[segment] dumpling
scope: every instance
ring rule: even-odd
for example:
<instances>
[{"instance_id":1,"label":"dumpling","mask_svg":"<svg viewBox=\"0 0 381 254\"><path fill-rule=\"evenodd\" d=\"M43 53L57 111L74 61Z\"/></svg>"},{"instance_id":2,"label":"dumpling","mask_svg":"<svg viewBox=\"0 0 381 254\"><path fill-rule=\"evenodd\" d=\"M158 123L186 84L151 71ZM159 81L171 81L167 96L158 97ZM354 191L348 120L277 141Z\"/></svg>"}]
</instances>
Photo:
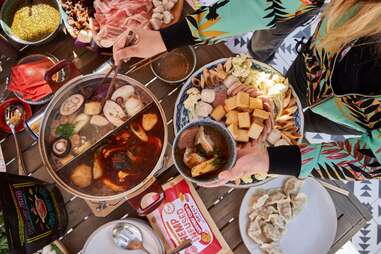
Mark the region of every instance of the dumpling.
<instances>
[{"instance_id":1,"label":"dumpling","mask_svg":"<svg viewBox=\"0 0 381 254\"><path fill-rule=\"evenodd\" d=\"M249 215L250 220L253 220L258 216L265 221L267 221L270 219L270 215L271 215L278 212L277 211L273 206L268 206L264 207L261 207L263 208L253 210Z\"/></svg>"},{"instance_id":2,"label":"dumpling","mask_svg":"<svg viewBox=\"0 0 381 254\"><path fill-rule=\"evenodd\" d=\"M278 244L280 243L276 242L273 241L269 243L265 243L260 246L260 248L264 250L264 249L268 249L277 247L280 245Z\"/></svg>"},{"instance_id":3,"label":"dumpling","mask_svg":"<svg viewBox=\"0 0 381 254\"><path fill-rule=\"evenodd\" d=\"M260 232L261 232L260 223L259 223L261 219L262 218L257 217L249 223L248 229L248 233L251 234L256 234Z\"/></svg>"},{"instance_id":4,"label":"dumpling","mask_svg":"<svg viewBox=\"0 0 381 254\"><path fill-rule=\"evenodd\" d=\"M279 246L275 245L267 248L263 248L262 250L262 254L283 254L283 253Z\"/></svg>"},{"instance_id":5,"label":"dumpling","mask_svg":"<svg viewBox=\"0 0 381 254\"><path fill-rule=\"evenodd\" d=\"M277 210L272 206L269 206L265 207L259 210L258 215L259 216L264 220L267 221L269 221L271 215L277 213Z\"/></svg>"},{"instance_id":6,"label":"dumpling","mask_svg":"<svg viewBox=\"0 0 381 254\"><path fill-rule=\"evenodd\" d=\"M258 190L252 197L252 209L254 210L260 208L265 205L266 201L268 200L269 196L267 193L262 190Z\"/></svg>"},{"instance_id":7,"label":"dumpling","mask_svg":"<svg viewBox=\"0 0 381 254\"><path fill-rule=\"evenodd\" d=\"M283 192L287 194L288 195L294 195L298 194L303 185L303 182L305 181L295 178L296 177L291 177L287 179L286 179L284 183L282 188Z\"/></svg>"},{"instance_id":8,"label":"dumpling","mask_svg":"<svg viewBox=\"0 0 381 254\"><path fill-rule=\"evenodd\" d=\"M303 193L299 193L296 195L292 195L291 197L292 211L294 216L300 213L304 206L307 201L307 196Z\"/></svg>"},{"instance_id":9,"label":"dumpling","mask_svg":"<svg viewBox=\"0 0 381 254\"><path fill-rule=\"evenodd\" d=\"M249 218L251 222L252 221L257 218L258 214L258 210L254 210L249 214Z\"/></svg>"},{"instance_id":10,"label":"dumpling","mask_svg":"<svg viewBox=\"0 0 381 254\"><path fill-rule=\"evenodd\" d=\"M269 223L270 221L273 225L282 229L285 229L286 227L287 222L285 218L282 216L278 214L271 214L269 217Z\"/></svg>"},{"instance_id":11,"label":"dumpling","mask_svg":"<svg viewBox=\"0 0 381 254\"><path fill-rule=\"evenodd\" d=\"M279 246L279 242L281 238L285 233L287 229L287 224L292 218L294 216L300 212L307 200L307 196L303 193L300 193L303 183L303 181L291 176L284 181L282 188L279 188L267 190L257 190L251 198L250 203L252 209L248 215L249 219L248 232L249 237L258 245L261 251L261 254L281 254L283 253Z\"/></svg>"},{"instance_id":12,"label":"dumpling","mask_svg":"<svg viewBox=\"0 0 381 254\"><path fill-rule=\"evenodd\" d=\"M277 227L270 223L266 223L262 228L263 235L267 238L272 240L273 241L278 241L281 239L283 231L281 228Z\"/></svg>"},{"instance_id":13,"label":"dumpling","mask_svg":"<svg viewBox=\"0 0 381 254\"><path fill-rule=\"evenodd\" d=\"M279 201L287 199L287 196L279 190L274 190L270 192L269 197L267 200L266 205L272 205L278 203Z\"/></svg>"},{"instance_id":14,"label":"dumpling","mask_svg":"<svg viewBox=\"0 0 381 254\"><path fill-rule=\"evenodd\" d=\"M280 215L283 216L288 222L292 217L292 212L291 203L289 202L278 202L277 205L277 209Z\"/></svg>"},{"instance_id":15,"label":"dumpling","mask_svg":"<svg viewBox=\"0 0 381 254\"><path fill-rule=\"evenodd\" d=\"M263 220L259 217L258 216L255 220L250 222L248 229L248 235L256 244L261 245L267 243L271 243L271 239L266 238L262 232L261 225L262 223L263 225Z\"/></svg>"}]
</instances>

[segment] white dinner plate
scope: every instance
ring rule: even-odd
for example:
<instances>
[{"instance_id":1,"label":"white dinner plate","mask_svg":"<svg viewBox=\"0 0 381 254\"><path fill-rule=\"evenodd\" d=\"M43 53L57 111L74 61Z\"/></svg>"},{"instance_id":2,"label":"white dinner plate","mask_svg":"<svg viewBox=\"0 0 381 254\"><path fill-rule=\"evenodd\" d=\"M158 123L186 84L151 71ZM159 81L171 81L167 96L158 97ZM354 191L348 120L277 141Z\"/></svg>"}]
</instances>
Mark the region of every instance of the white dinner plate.
<instances>
[{"instance_id":1,"label":"white dinner plate","mask_svg":"<svg viewBox=\"0 0 381 254\"><path fill-rule=\"evenodd\" d=\"M324 254L328 252L335 239L337 226L337 217L335 207L331 197L324 187L317 181L311 177L306 179L303 187L301 191L307 195L308 199L302 211L292 219L286 226L287 230L285 234L281 239L280 246L284 254ZM250 210L250 201L253 194L260 189L268 190L269 189L280 188L287 177L281 176L260 186L250 188L244 197L240 208L239 221L240 231L243 241L251 254L260 254L260 250L253 240L247 235L247 229L249 221L248 214Z\"/></svg>"},{"instance_id":2,"label":"white dinner plate","mask_svg":"<svg viewBox=\"0 0 381 254\"><path fill-rule=\"evenodd\" d=\"M160 239L156 236L154 232L146 223L141 220L137 219L130 219L113 221L106 224L102 226L92 233L85 244L83 251L83 254L145 254L145 252L140 250L125 250L117 247L114 243L112 236L112 231L116 224L123 222L132 224L140 229L142 233L144 246L150 254L164 254L164 248Z\"/></svg>"}]
</instances>

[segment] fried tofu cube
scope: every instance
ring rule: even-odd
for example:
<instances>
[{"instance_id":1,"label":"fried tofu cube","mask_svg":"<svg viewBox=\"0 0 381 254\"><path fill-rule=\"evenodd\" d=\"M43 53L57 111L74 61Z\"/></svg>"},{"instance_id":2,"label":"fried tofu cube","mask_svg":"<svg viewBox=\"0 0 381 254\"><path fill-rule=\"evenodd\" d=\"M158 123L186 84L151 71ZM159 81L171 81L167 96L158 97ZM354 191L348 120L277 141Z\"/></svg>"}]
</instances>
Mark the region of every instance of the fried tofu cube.
<instances>
[{"instance_id":1,"label":"fried tofu cube","mask_svg":"<svg viewBox=\"0 0 381 254\"><path fill-rule=\"evenodd\" d=\"M266 111L259 109L255 109L252 115L253 115L253 117L265 120L269 118L270 117L270 113Z\"/></svg>"},{"instance_id":2,"label":"fried tofu cube","mask_svg":"<svg viewBox=\"0 0 381 254\"><path fill-rule=\"evenodd\" d=\"M241 142L248 142L249 140L249 134L248 130L242 129L238 129L238 136L236 137L236 141Z\"/></svg>"},{"instance_id":3,"label":"fried tofu cube","mask_svg":"<svg viewBox=\"0 0 381 254\"><path fill-rule=\"evenodd\" d=\"M280 146L289 145L289 144L285 139L281 139L277 141L274 145L275 147Z\"/></svg>"},{"instance_id":4,"label":"fried tofu cube","mask_svg":"<svg viewBox=\"0 0 381 254\"><path fill-rule=\"evenodd\" d=\"M214 120L219 121L221 121L225 115L226 113L224 107L221 105L220 105L215 108L214 109L211 114L211 116Z\"/></svg>"},{"instance_id":5,"label":"fried tofu cube","mask_svg":"<svg viewBox=\"0 0 381 254\"><path fill-rule=\"evenodd\" d=\"M264 110L263 109L263 102L260 98L256 98L250 97L250 101L249 108L253 110L258 109Z\"/></svg>"},{"instance_id":6,"label":"fried tofu cube","mask_svg":"<svg viewBox=\"0 0 381 254\"><path fill-rule=\"evenodd\" d=\"M258 139L264 128L265 127L261 124L257 122L253 122L248 132L248 136L253 139Z\"/></svg>"},{"instance_id":7,"label":"fried tofu cube","mask_svg":"<svg viewBox=\"0 0 381 254\"><path fill-rule=\"evenodd\" d=\"M233 110L237 108L237 101L236 96L232 96L234 97L231 97L225 100L225 105L224 107L226 112L232 111Z\"/></svg>"},{"instance_id":8,"label":"fried tofu cube","mask_svg":"<svg viewBox=\"0 0 381 254\"><path fill-rule=\"evenodd\" d=\"M238 135L238 125L234 123L233 123L229 125L228 124L228 129L231 134L232 135L235 140Z\"/></svg>"},{"instance_id":9,"label":"fried tofu cube","mask_svg":"<svg viewBox=\"0 0 381 254\"><path fill-rule=\"evenodd\" d=\"M232 135L234 139L235 140L239 142L248 142L249 140L248 130L246 130L238 128L237 124L232 124L228 126L228 129Z\"/></svg>"},{"instance_id":10,"label":"fried tofu cube","mask_svg":"<svg viewBox=\"0 0 381 254\"><path fill-rule=\"evenodd\" d=\"M269 135L267 139L267 140L270 144L274 145L280 140L282 136L281 137L281 132L279 130L275 129L273 129Z\"/></svg>"},{"instance_id":11,"label":"fried tofu cube","mask_svg":"<svg viewBox=\"0 0 381 254\"><path fill-rule=\"evenodd\" d=\"M239 128L250 128L251 121L250 120L250 114L247 112L241 112L243 113L238 113L238 120Z\"/></svg>"},{"instance_id":12,"label":"fried tofu cube","mask_svg":"<svg viewBox=\"0 0 381 254\"><path fill-rule=\"evenodd\" d=\"M244 109L249 108L250 104L250 95L248 93L244 92L239 92L236 96L236 103L238 108Z\"/></svg>"},{"instance_id":13,"label":"fried tofu cube","mask_svg":"<svg viewBox=\"0 0 381 254\"><path fill-rule=\"evenodd\" d=\"M233 111L228 112L226 115L226 122L225 120L226 125L234 124L238 124L238 112L233 110Z\"/></svg>"},{"instance_id":14,"label":"fried tofu cube","mask_svg":"<svg viewBox=\"0 0 381 254\"><path fill-rule=\"evenodd\" d=\"M262 119L253 117L253 122L257 123L259 125L264 125L264 120Z\"/></svg>"}]
</instances>

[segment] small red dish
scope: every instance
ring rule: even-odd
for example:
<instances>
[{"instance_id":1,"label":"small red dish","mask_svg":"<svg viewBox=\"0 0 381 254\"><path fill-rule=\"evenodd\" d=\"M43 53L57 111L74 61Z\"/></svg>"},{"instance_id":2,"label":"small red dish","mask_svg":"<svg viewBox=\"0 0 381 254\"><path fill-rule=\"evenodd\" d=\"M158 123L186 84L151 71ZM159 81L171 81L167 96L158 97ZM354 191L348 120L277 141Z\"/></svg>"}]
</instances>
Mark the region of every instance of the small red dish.
<instances>
[{"instance_id":1,"label":"small red dish","mask_svg":"<svg viewBox=\"0 0 381 254\"><path fill-rule=\"evenodd\" d=\"M23 107L25 112L24 115L24 119L20 122L16 128L16 132L20 132L24 130L24 122L32 116L32 112L31 107L27 103L23 102L17 98L11 98L7 100L0 104L0 129L5 132L10 133L12 133L10 129L7 125L5 121L5 110L10 106L16 104L21 104Z\"/></svg>"}]
</instances>

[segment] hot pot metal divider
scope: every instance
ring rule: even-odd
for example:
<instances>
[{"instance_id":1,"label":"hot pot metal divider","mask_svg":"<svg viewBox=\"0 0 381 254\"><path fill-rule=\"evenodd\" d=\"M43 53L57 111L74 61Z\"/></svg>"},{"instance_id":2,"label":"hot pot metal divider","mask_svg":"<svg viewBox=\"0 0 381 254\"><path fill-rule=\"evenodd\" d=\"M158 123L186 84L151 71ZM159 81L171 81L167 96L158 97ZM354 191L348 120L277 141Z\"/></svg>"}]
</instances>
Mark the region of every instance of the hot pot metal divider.
<instances>
[{"instance_id":1,"label":"hot pot metal divider","mask_svg":"<svg viewBox=\"0 0 381 254\"><path fill-rule=\"evenodd\" d=\"M74 164L80 159L82 158L90 152L94 152L94 148L95 148L100 144L106 140L111 136L116 133L122 130L132 122L136 117L140 116L140 114L154 105L154 101L151 101L138 112L132 116L127 119L122 125L112 130L106 134L96 142L89 147L84 151L76 156L66 164L55 171L57 173L62 170L69 168Z\"/></svg>"},{"instance_id":2,"label":"hot pot metal divider","mask_svg":"<svg viewBox=\"0 0 381 254\"><path fill-rule=\"evenodd\" d=\"M126 120L122 125L107 133L103 137L93 144L83 152L75 157L66 164L55 171L57 173L62 170L69 168L89 153L93 153L96 148L103 142L116 133L117 133L125 128L145 111L153 107L156 104L152 101L146 105L138 112ZM116 200L100 201L96 201L88 200L84 199L95 216L100 217L104 217L108 215L113 211L130 199L131 197L127 196ZM151 185L157 183L155 179L163 173L170 167L173 165L173 160L171 150L171 146L172 145L168 144L165 152L164 157L159 168L154 174L151 180L146 183L142 188L137 191L138 193L142 193Z\"/></svg>"},{"instance_id":3,"label":"hot pot metal divider","mask_svg":"<svg viewBox=\"0 0 381 254\"><path fill-rule=\"evenodd\" d=\"M116 209L127 201L128 201L128 197L126 196L125 198L119 199L112 201L96 201L84 200L92 211L95 216L98 217L105 217L107 216ZM163 159L161 168L155 172L154 177L151 181L147 183L147 185L152 184L153 179L158 177L173 165L172 151L172 147L171 144L168 144Z\"/></svg>"}]
</instances>

